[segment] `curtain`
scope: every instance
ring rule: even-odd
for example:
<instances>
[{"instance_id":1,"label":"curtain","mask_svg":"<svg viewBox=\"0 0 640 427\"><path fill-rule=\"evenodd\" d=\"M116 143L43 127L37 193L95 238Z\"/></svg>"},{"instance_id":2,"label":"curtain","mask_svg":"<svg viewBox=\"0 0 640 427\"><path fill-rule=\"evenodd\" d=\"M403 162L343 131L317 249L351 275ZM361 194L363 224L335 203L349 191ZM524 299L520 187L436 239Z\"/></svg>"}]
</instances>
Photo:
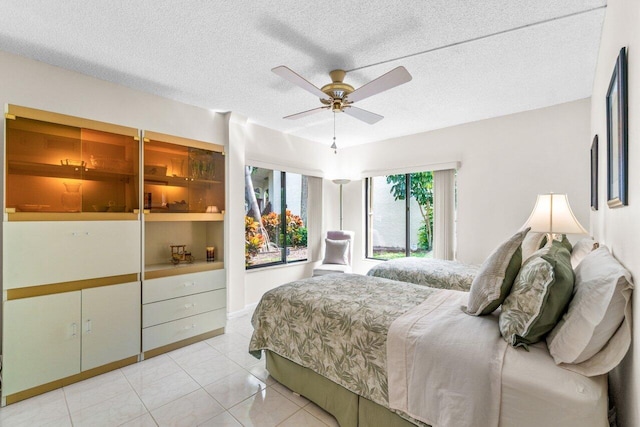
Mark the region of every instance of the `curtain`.
<instances>
[{"instance_id":1,"label":"curtain","mask_svg":"<svg viewBox=\"0 0 640 427\"><path fill-rule=\"evenodd\" d=\"M308 176L308 219L307 221L308 239L307 243L309 252L308 259L312 261L317 261L322 259L322 252L321 247L323 239L323 217L322 213L323 205L323 183L321 178Z\"/></svg>"},{"instance_id":2,"label":"curtain","mask_svg":"<svg viewBox=\"0 0 640 427\"><path fill-rule=\"evenodd\" d=\"M434 190L434 258L449 260L453 260L455 256L455 170L449 169L447 170L438 170L433 172Z\"/></svg>"}]
</instances>

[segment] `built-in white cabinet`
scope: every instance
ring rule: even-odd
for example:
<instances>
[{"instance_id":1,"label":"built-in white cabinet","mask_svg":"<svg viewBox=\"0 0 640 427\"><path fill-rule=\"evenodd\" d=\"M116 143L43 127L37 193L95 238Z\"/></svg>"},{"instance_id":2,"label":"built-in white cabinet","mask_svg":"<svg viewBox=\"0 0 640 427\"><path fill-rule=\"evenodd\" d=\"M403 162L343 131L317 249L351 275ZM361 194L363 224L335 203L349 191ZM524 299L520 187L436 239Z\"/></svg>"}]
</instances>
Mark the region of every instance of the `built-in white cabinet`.
<instances>
[{"instance_id":1,"label":"built-in white cabinet","mask_svg":"<svg viewBox=\"0 0 640 427\"><path fill-rule=\"evenodd\" d=\"M140 282L127 283L6 301L4 305L3 356L3 379L2 392L4 397L59 380L114 362L138 355L140 347Z\"/></svg>"},{"instance_id":2,"label":"built-in white cabinet","mask_svg":"<svg viewBox=\"0 0 640 427\"><path fill-rule=\"evenodd\" d=\"M3 234L4 249L3 253L4 277L3 287L5 290L23 287L84 280L100 277L106 277L139 273L141 254L140 234L141 226L139 221L9 221L4 223Z\"/></svg>"},{"instance_id":3,"label":"built-in white cabinet","mask_svg":"<svg viewBox=\"0 0 640 427\"><path fill-rule=\"evenodd\" d=\"M224 146L17 106L8 105L5 117L3 212L2 231L2 376L1 405L9 404L224 332L226 321L226 282L224 266L225 169Z\"/></svg>"},{"instance_id":4,"label":"built-in white cabinet","mask_svg":"<svg viewBox=\"0 0 640 427\"><path fill-rule=\"evenodd\" d=\"M140 351L140 307L141 295L139 282L129 283L99 287L82 290L82 349L81 370L85 371L133 356L137 356Z\"/></svg>"},{"instance_id":5,"label":"built-in white cabinet","mask_svg":"<svg viewBox=\"0 0 640 427\"><path fill-rule=\"evenodd\" d=\"M152 279L143 281L143 329L142 334L143 352L145 352L225 327L226 318L226 295L225 270L214 270Z\"/></svg>"},{"instance_id":6,"label":"built-in white cabinet","mask_svg":"<svg viewBox=\"0 0 640 427\"><path fill-rule=\"evenodd\" d=\"M4 302L2 392L4 397L44 384L79 373L81 353L81 291L76 291L14 300Z\"/></svg>"}]
</instances>

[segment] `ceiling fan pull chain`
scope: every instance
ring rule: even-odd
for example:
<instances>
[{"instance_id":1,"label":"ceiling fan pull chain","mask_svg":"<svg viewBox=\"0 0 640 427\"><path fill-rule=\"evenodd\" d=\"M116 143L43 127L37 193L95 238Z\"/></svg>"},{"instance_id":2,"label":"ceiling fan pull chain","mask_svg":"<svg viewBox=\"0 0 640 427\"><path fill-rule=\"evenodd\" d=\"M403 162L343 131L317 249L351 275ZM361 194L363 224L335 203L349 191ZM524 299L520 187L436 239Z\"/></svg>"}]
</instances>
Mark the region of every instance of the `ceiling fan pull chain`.
<instances>
[{"instance_id":1,"label":"ceiling fan pull chain","mask_svg":"<svg viewBox=\"0 0 640 427\"><path fill-rule=\"evenodd\" d=\"M333 137L333 143L330 148L334 150L334 154L337 154L336 135L336 114L334 110L333 115L334 128Z\"/></svg>"}]
</instances>

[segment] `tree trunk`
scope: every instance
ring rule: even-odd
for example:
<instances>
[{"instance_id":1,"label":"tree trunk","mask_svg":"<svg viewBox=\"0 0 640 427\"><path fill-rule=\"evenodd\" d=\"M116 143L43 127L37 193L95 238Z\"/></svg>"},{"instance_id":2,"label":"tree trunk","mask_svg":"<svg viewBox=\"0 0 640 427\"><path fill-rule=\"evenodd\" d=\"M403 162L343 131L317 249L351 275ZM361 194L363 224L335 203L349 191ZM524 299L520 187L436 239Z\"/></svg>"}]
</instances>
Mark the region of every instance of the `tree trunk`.
<instances>
[{"instance_id":1,"label":"tree trunk","mask_svg":"<svg viewBox=\"0 0 640 427\"><path fill-rule=\"evenodd\" d=\"M257 222L261 223L261 216L252 180L251 175L253 168L250 166L245 166L245 198L248 203L248 211L246 215L254 218Z\"/></svg>"}]
</instances>

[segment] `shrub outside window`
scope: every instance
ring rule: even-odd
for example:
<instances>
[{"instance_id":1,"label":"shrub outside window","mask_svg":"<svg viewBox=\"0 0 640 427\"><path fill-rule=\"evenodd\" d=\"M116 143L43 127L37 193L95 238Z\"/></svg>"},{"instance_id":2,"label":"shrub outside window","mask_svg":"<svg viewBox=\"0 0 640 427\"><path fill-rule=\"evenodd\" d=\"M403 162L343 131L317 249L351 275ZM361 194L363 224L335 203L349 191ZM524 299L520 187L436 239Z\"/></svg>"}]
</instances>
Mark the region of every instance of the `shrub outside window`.
<instances>
[{"instance_id":1,"label":"shrub outside window","mask_svg":"<svg viewBox=\"0 0 640 427\"><path fill-rule=\"evenodd\" d=\"M308 182L306 176L293 173L249 166L245 166L245 265L247 269L307 260L307 238Z\"/></svg>"}]
</instances>

